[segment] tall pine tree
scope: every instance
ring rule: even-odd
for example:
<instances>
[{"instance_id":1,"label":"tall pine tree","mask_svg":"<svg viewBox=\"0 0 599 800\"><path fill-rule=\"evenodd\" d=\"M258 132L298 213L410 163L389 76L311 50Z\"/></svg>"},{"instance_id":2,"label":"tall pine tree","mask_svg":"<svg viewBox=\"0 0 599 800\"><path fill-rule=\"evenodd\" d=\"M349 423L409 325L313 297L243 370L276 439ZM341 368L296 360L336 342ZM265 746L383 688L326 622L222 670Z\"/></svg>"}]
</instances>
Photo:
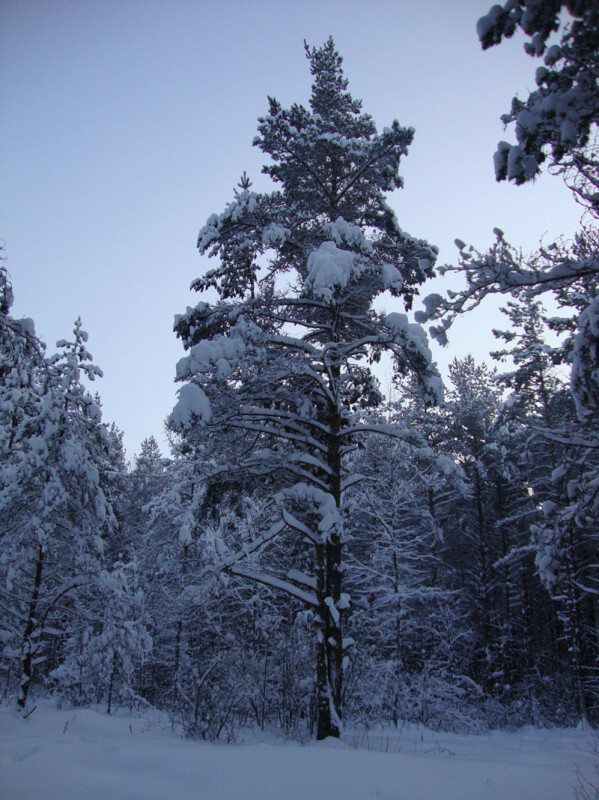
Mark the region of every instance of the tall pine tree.
<instances>
[{"instance_id":1,"label":"tall pine tree","mask_svg":"<svg viewBox=\"0 0 599 800\"><path fill-rule=\"evenodd\" d=\"M219 299L213 306L203 301L176 319L176 330L189 352L177 365L177 378L184 382L170 424L203 459L208 439L215 443L214 452L228 453L214 469L259 476L271 490L265 505L271 525L220 565L227 573L283 591L310 611L316 627L317 738L340 735L344 656L343 620L351 601L344 589L345 520L350 511L345 494L359 478L352 473L348 456L368 432L419 442L418 436L397 426L361 423L358 411L382 402L371 367L386 352L391 354L398 372L415 374L426 403L438 402L443 387L432 361L424 331L401 313L383 314L374 310L374 300L387 290L409 309L419 284L432 273L437 249L402 232L384 194L403 185L397 169L413 138L413 129L402 128L396 120L379 134L372 119L348 91L340 57L331 38L320 48L305 47L314 81L308 109L296 103L287 109L270 97L268 114L260 119L255 143L271 160L262 170L278 185L271 193L254 193L245 174L225 211L211 216L199 234L199 251L220 258L220 265L192 284L195 290L216 289Z\"/></svg>"}]
</instances>

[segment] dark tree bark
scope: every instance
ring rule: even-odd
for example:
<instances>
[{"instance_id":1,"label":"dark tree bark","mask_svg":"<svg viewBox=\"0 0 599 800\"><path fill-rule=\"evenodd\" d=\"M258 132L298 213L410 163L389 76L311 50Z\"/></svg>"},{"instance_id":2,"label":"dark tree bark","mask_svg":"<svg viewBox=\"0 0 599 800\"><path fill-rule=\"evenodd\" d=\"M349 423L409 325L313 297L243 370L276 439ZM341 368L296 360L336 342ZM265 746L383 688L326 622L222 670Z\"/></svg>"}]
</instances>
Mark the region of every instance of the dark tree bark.
<instances>
[{"instance_id":1,"label":"dark tree bark","mask_svg":"<svg viewBox=\"0 0 599 800\"><path fill-rule=\"evenodd\" d=\"M35 647L34 639L37 632L37 619L44 564L44 550L41 544L38 549L34 579L27 620L23 635L22 644L21 677L18 704L21 710L25 709L28 695L32 684L32 670Z\"/></svg>"}]
</instances>

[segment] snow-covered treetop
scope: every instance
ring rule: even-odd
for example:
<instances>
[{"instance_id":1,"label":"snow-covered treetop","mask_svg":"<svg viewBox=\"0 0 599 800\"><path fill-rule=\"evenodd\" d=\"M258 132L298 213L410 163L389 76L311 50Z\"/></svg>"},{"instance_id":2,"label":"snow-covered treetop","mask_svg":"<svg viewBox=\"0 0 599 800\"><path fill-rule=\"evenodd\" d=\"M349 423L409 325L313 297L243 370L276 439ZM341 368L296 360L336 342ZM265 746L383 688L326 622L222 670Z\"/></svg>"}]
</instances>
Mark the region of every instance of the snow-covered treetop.
<instances>
[{"instance_id":1,"label":"snow-covered treetop","mask_svg":"<svg viewBox=\"0 0 599 800\"><path fill-rule=\"evenodd\" d=\"M275 98L269 98L269 113L260 119L255 143L271 160L262 170L279 186L273 192L256 193L244 172L231 201L221 213L211 215L198 235L199 252L219 259L219 264L191 284L196 292L215 287L221 299L214 306L202 301L175 318L175 329L189 353L177 364L177 380L192 382L182 388L170 422L175 429L188 430L196 423L209 424L230 417L240 398L288 404L287 409L305 418L322 414L308 386L322 370L348 369L338 388L346 395L335 399L341 406L373 403L378 395L366 363L379 359L383 351L390 351L400 373L417 373L427 402L438 402L443 389L422 329L399 314L384 316L373 309L373 300L385 291L402 300L408 310L420 283L432 273L438 249L403 232L385 200L386 193L402 185L398 166L413 137L413 129L402 128L396 120L379 134L371 117L361 111L361 102L352 98L335 45L330 38L321 48L305 47L314 81L309 107L295 104L285 109Z\"/></svg>"},{"instance_id":2,"label":"snow-covered treetop","mask_svg":"<svg viewBox=\"0 0 599 800\"><path fill-rule=\"evenodd\" d=\"M401 127L396 120L379 134L371 117L361 111L361 103L350 95L341 65L342 60L330 38L321 48L305 47L314 81L309 109L297 103L286 109L274 98L269 98L269 113L259 119L258 134L253 143L272 159L263 169L282 189L269 193L254 193L246 175L235 191L233 201L219 214L213 214L199 233L198 244L200 252L220 256L220 265L193 283L193 289L218 288L222 298L242 297L255 291L259 271L258 260L265 254L271 255L268 276L294 269L304 278L309 255L327 240L366 256L379 265L379 273L385 264L400 270L401 280L387 280L387 288L410 304L416 286L432 273L437 250L429 244L405 235L384 198L385 193L403 186L398 167L413 139L414 129Z\"/></svg>"},{"instance_id":3,"label":"snow-covered treetop","mask_svg":"<svg viewBox=\"0 0 599 800\"><path fill-rule=\"evenodd\" d=\"M304 41L305 50L310 63L310 69L314 79L310 101L312 111L325 117L329 117L339 112L343 114L351 113L359 115L363 104L360 100L353 98L347 90L349 83L343 72L342 65L343 59L336 49L333 38L329 37L321 48L310 47L308 43ZM376 131L373 124L372 132Z\"/></svg>"}]
</instances>

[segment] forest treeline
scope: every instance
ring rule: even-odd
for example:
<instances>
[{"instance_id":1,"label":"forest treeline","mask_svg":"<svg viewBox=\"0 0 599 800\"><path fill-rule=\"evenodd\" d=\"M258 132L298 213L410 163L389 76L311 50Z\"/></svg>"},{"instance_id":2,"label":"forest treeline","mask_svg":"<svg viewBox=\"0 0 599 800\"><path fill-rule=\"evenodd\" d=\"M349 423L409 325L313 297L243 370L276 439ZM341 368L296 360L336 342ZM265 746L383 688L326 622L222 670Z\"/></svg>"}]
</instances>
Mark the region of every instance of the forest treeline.
<instances>
[{"instance_id":1,"label":"forest treeline","mask_svg":"<svg viewBox=\"0 0 599 800\"><path fill-rule=\"evenodd\" d=\"M404 185L398 171L415 133L395 121L380 132L350 92L332 38L321 47L305 46L313 81L309 104L285 108L272 97L253 143L263 151L273 191L255 192L245 172L225 210L210 217L200 232L198 249L218 262L191 286L205 298L175 318L175 331L187 352L177 365L178 401L166 424L172 453L166 458L151 436L128 465L119 428L102 421L101 402L90 384L102 375L89 352L81 320L50 356L30 321L12 317L12 290L6 266L0 266L0 665L3 694L29 713L39 695L50 693L78 705L151 706L167 710L189 735L233 739L240 726L276 727L289 735L339 736L343 725L415 722L446 730L597 722L599 302L597 298L597 174L592 139L597 117L597 13L595 4L522 1L494 7L477 28L484 48L523 29L531 55L545 59L528 101L515 100L504 122L514 122L518 144L500 143L495 159L497 177L520 183L533 179L544 162L565 177L586 214L578 234L525 255L495 228L493 245L483 253L459 240L457 265L436 267L437 248L402 231L385 195ZM423 325L440 343L451 345L451 323L493 293L503 294L505 323L489 366L455 358L444 388ZM457 273L464 288L427 296L413 323L407 316L428 277ZM392 366L393 390L385 396L376 377L384 363ZM571 23L560 29L562 4L573 14ZM380 311L382 295L398 312ZM558 29L561 44L547 45Z\"/></svg>"}]
</instances>

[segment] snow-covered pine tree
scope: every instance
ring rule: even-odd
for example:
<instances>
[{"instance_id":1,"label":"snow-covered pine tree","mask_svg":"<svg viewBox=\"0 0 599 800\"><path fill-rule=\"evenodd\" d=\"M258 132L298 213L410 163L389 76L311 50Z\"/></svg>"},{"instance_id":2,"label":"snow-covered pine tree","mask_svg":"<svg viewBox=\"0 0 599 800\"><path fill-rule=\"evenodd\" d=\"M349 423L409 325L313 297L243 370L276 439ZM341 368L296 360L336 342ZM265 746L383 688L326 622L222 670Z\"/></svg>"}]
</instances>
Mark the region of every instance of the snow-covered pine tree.
<instances>
[{"instance_id":1,"label":"snow-covered pine tree","mask_svg":"<svg viewBox=\"0 0 599 800\"><path fill-rule=\"evenodd\" d=\"M379 134L372 119L348 92L340 57L331 38L321 48L305 47L314 81L308 109L296 103L287 109L270 97L268 114L260 120L255 144L272 160L263 170L279 187L270 193L253 193L245 176L225 212L211 216L199 234L199 251L220 257L220 265L193 283L194 290L216 289L220 300L213 306L204 301L177 318L175 328L190 353L177 365L177 378L184 382L170 422L189 448L202 447L209 436L227 442L228 469L260 476L273 489L267 505L273 523L221 566L230 574L282 590L312 612L316 627L317 738L339 735L344 661L343 618L351 600L343 590L345 493L359 477L348 472L347 456L367 432L414 440L419 438L391 425L363 425L354 417L358 407L375 406L382 400L370 367L387 351L400 372L415 372L428 403L440 400L442 383L432 362L424 331L401 313L383 314L373 310L374 299L387 290L409 308L418 285L432 273L437 249L402 232L384 194L402 186L397 167L413 138L413 129L402 128L396 120ZM283 575L258 567L259 555L278 539L292 542L286 552L304 553Z\"/></svg>"},{"instance_id":2,"label":"snow-covered pine tree","mask_svg":"<svg viewBox=\"0 0 599 800\"><path fill-rule=\"evenodd\" d=\"M108 442L98 406L82 383L83 374L92 380L101 373L86 348L87 334L76 320L72 341L58 342L59 352L48 358L44 357L42 345L34 338L32 325L14 322L5 314L2 327L9 337L2 343L25 339L28 347L18 351L25 360L9 363L14 356L3 353L3 361L8 369L2 424L3 457L0 467L0 513L4 522L0 558L3 604L8 613L2 635L5 645L3 653L9 671L20 673L19 707L25 708L36 666L60 655L56 647L49 647L49 639L65 637L72 612L73 595L98 575L103 539L115 520L102 488L102 477L108 466Z\"/></svg>"},{"instance_id":3,"label":"snow-covered pine tree","mask_svg":"<svg viewBox=\"0 0 599 800\"><path fill-rule=\"evenodd\" d=\"M1 544L0 561L2 616L3 620L0 630L0 639L2 643L1 660L6 694L11 689L18 670L20 641L28 637L29 621L24 608L17 609L11 596L11 577L14 567L11 556L13 539L21 536L21 529L26 523L28 505L25 493L19 498L17 481L21 478L24 446L41 413L42 399L41 389L45 375L44 346L36 336L33 321L29 319L17 320L10 315L14 295L5 264L0 263L0 509L10 508L14 517L9 525L9 516L4 514L0 537Z\"/></svg>"},{"instance_id":4,"label":"snow-covered pine tree","mask_svg":"<svg viewBox=\"0 0 599 800\"><path fill-rule=\"evenodd\" d=\"M121 432L114 426L109 426L111 460L114 470L114 477L112 487L119 499L116 511L118 526L118 537L111 536L110 551L113 556L113 561L118 559L121 552L121 559L130 560L134 555L141 564L145 559L145 543L144 538L150 526L150 515L148 505L158 497L166 485L168 477L166 473L171 460L163 457L156 439L151 436L142 441L139 454L134 457L132 465L127 469L122 446Z\"/></svg>"},{"instance_id":5,"label":"snow-covered pine tree","mask_svg":"<svg viewBox=\"0 0 599 800\"><path fill-rule=\"evenodd\" d=\"M133 541L129 527L129 505L131 497L130 477L128 473L125 448L123 440L124 432L113 422L109 424L104 423L108 448L108 462L107 467L102 474L102 488L113 512L114 518L114 523L104 543L104 566L109 566L117 562L128 562L134 557ZM96 404L101 408L101 399L96 393L95 400Z\"/></svg>"},{"instance_id":6,"label":"snow-covered pine tree","mask_svg":"<svg viewBox=\"0 0 599 800\"><path fill-rule=\"evenodd\" d=\"M499 384L513 391L512 406L516 405L523 415L531 414L543 420L546 425L552 427L552 415L551 400L558 386L553 363L553 349L547 342L543 315L544 309L539 301L525 301L521 299L510 300L502 310L510 322L508 329L493 331L495 337L503 341L506 345L503 349L491 353L492 358L504 364L508 358L512 363L514 368L507 372L502 372L498 377Z\"/></svg>"},{"instance_id":7,"label":"snow-covered pine tree","mask_svg":"<svg viewBox=\"0 0 599 800\"><path fill-rule=\"evenodd\" d=\"M135 457L131 473L132 491L142 508L156 496L164 484L166 471L169 461L163 457L156 439L152 435L142 441L139 454Z\"/></svg>"}]
</instances>

